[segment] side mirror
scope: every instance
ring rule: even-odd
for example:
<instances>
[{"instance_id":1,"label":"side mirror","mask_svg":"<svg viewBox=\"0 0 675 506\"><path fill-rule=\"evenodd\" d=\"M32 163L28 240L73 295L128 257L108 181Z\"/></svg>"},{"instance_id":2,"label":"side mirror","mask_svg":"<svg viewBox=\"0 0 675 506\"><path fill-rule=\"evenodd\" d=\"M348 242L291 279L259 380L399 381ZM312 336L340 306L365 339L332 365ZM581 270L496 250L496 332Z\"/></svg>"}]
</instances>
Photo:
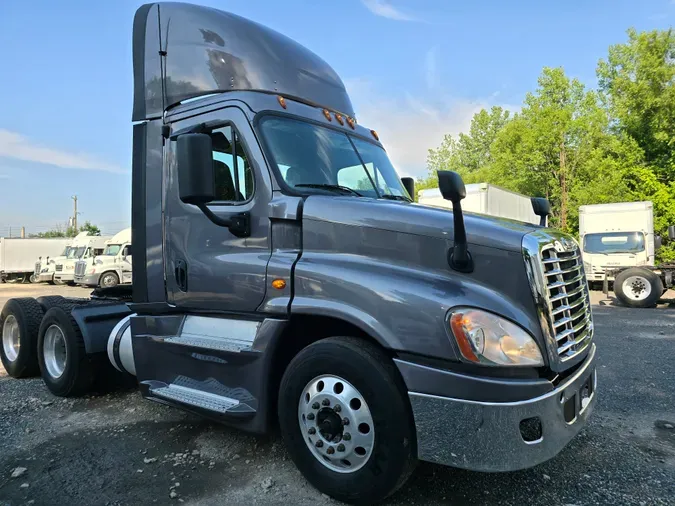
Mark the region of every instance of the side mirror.
<instances>
[{"instance_id":1,"label":"side mirror","mask_svg":"<svg viewBox=\"0 0 675 506\"><path fill-rule=\"evenodd\" d=\"M437 171L440 191L444 199L452 201L453 207L454 237L454 244L452 250L448 252L448 261L451 268L460 272L468 273L473 271L473 263L472 258L468 250L468 246L461 204L461 200L466 197L466 191L464 183L461 177L458 173L450 171Z\"/></svg>"},{"instance_id":2,"label":"side mirror","mask_svg":"<svg viewBox=\"0 0 675 506\"><path fill-rule=\"evenodd\" d=\"M180 200L187 204L202 205L215 200L215 175L212 154L212 140L209 135L200 133L187 133L177 137L176 155Z\"/></svg>"},{"instance_id":3,"label":"side mirror","mask_svg":"<svg viewBox=\"0 0 675 506\"><path fill-rule=\"evenodd\" d=\"M547 217L551 214L550 203L547 199L538 197L532 197L531 200L532 207L535 214L540 217L540 226L546 226L546 221Z\"/></svg>"},{"instance_id":4,"label":"side mirror","mask_svg":"<svg viewBox=\"0 0 675 506\"><path fill-rule=\"evenodd\" d=\"M402 177L401 180L402 184L406 190L410 197L410 198L414 200L415 196L415 188L414 179L410 177Z\"/></svg>"},{"instance_id":5,"label":"side mirror","mask_svg":"<svg viewBox=\"0 0 675 506\"><path fill-rule=\"evenodd\" d=\"M654 240L654 250L656 251L662 247L663 238L659 235L655 235Z\"/></svg>"},{"instance_id":6,"label":"side mirror","mask_svg":"<svg viewBox=\"0 0 675 506\"><path fill-rule=\"evenodd\" d=\"M668 237L670 241L675 241L675 225L670 225L668 228Z\"/></svg>"}]
</instances>

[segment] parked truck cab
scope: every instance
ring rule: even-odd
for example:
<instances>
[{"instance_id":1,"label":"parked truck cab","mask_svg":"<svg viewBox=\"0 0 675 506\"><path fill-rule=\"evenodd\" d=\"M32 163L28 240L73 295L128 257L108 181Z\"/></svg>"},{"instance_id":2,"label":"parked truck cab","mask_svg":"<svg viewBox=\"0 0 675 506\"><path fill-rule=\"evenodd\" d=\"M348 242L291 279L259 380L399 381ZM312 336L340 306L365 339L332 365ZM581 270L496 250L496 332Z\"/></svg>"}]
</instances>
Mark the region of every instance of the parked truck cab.
<instances>
[{"instance_id":1,"label":"parked truck cab","mask_svg":"<svg viewBox=\"0 0 675 506\"><path fill-rule=\"evenodd\" d=\"M105 249L100 255L76 262L74 279L75 283L86 286L113 287L121 283L126 284L131 283L132 277L131 232L131 228L127 228L118 233L106 242Z\"/></svg>"},{"instance_id":2,"label":"parked truck cab","mask_svg":"<svg viewBox=\"0 0 675 506\"><path fill-rule=\"evenodd\" d=\"M360 124L341 79L321 58L285 36L234 14L188 4L154 3L139 7L133 24L134 77L132 206L133 302L49 309L43 318L36 347L46 385L59 396L86 392L88 371L69 366L69 360L105 354L118 370L135 375L144 398L185 409L254 433L265 433L278 424L293 462L316 488L342 501L369 504L389 496L405 482L418 460L483 471L507 471L533 466L555 456L585 424L596 401L595 348L589 296L578 245L570 236L537 225L461 213L466 188L457 173L439 172L440 192L453 203L453 210L424 207L411 202L410 180L400 180L375 130ZM21 314L11 309L4 313L3 343L19 343ZM57 355L53 349L61 339L75 354ZM547 206L537 200L538 213L545 215Z\"/></svg>"},{"instance_id":3,"label":"parked truck cab","mask_svg":"<svg viewBox=\"0 0 675 506\"><path fill-rule=\"evenodd\" d=\"M53 278L54 276L56 263L62 264L66 259L72 248L68 244L64 249L60 255L55 257L50 258L48 255L44 257L40 256L36 262L35 267L35 282L44 282L53 283Z\"/></svg>"},{"instance_id":4,"label":"parked truck cab","mask_svg":"<svg viewBox=\"0 0 675 506\"><path fill-rule=\"evenodd\" d=\"M55 284L74 283L75 265L78 260L86 260L101 254L104 251L106 242L111 236L91 236L86 232L82 232L75 237L71 245L71 250L65 258L55 263L55 270L53 280Z\"/></svg>"}]
</instances>

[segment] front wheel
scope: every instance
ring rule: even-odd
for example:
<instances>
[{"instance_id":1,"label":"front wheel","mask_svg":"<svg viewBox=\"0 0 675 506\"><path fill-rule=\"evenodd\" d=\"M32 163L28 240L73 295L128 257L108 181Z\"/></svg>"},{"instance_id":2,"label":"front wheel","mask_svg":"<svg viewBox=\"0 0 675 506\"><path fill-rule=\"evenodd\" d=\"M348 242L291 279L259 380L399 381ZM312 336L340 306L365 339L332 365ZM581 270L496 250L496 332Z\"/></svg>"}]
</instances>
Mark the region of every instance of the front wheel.
<instances>
[{"instance_id":1,"label":"front wheel","mask_svg":"<svg viewBox=\"0 0 675 506\"><path fill-rule=\"evenodd\" d=\"M119 284L119 278L117 274L113 272L105 272L101 277L98 285L102 288L108 288L116 286Z\"/></svg>"},{"instance_id":2,"label":"front wheel","mask_svg":"<svg viewBox=\"0 0 675 506\"><path fill-rule=\"evenodd\" d=\"M416 442L414 426L406 389L391 359L378 347L359 339L343 337L323 339L305 348L292 360L283 377L279 392L279 419L286 446L296 465L310 483L321 491L343 502L368 504L382 500L396 491L409 477L416 463Z\"/></svg>"},{"instance_id":3,"label":"front wheel","mask_svg":"<svg viewBox=\"0 0 675 506\"><path fill-rule=\"evenodd\" d=\"M624 270L617 275L614 282L614 292L617 298L624 304L628 306L644 308L649 307L654 307L663 293L663 284L659 276L649 269L635 267Z\"/></svg>"}]
</instances>

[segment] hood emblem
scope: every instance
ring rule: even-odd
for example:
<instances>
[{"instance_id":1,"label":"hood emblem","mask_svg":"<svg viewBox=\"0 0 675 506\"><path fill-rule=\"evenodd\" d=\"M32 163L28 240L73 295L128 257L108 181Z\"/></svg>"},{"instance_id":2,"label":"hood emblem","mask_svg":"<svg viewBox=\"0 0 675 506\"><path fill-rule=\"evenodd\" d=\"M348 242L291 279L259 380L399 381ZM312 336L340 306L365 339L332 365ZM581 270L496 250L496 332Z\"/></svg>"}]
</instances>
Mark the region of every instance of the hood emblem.
<instances>
[{"instance_id":1,"label":"hood emblem","mask_svg":"<svg viewBox=\"0 0 675 506\"><path fill-rule=\"evenodd\" d=\"M570 251L575 248L575 242L570 239L566 238L562 238L555 241L554 244L554 248L558 253L562 253Z\"/></svg>"}]
</instances>

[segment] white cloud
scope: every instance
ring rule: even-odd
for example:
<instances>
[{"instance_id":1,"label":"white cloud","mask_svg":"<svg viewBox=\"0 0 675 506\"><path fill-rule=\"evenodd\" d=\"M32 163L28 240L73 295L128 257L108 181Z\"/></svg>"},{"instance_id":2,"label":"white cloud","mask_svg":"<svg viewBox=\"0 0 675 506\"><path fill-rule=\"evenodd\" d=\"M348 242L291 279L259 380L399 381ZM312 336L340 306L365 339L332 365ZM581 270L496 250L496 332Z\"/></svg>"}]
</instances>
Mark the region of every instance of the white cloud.
<instances>
[{"instance_id":1,"label":"white cloud","mask_svg":"<svg viewBox=\"0 0 675 506\"><path fill-rule=\"evenodd\" d=\"M394 20L401 21L419 21L418 19L402 12L393 6L386 0L361 0L365 7L375 15Z\"/></svg>"},{"instance_id":2,"label":"white cloud","mask_svg":"<svg viewBox=\"0 0 675 506\"><path fill-rule=\"evenodd\" d=\"M353 102L359 124L376 130L395 167L401 176L424 177L427 172L426 161L429 148L438 148L445 134L455 135L468 131L473 115L484 108L499 105L510 110L518 110L517 106L498 104L489 98L473 100L444 96L436 98L422 98L409 95L384 97L367 79L346 79L345 84Z\"/></svg>"},{"instance_id":3,"label":"white cloud","mask_svg":"<svg viewBox=\"0 0 675 506\"><path fill-rule=\"evenodd\" d=\"M56 166L66 168L103 171L117 173L127 173L128 171L114 164L96 158L84 153L73 153L43 146L17 133L0 128L0 156L19 160Z\"/></svg>"}]
</instances>

